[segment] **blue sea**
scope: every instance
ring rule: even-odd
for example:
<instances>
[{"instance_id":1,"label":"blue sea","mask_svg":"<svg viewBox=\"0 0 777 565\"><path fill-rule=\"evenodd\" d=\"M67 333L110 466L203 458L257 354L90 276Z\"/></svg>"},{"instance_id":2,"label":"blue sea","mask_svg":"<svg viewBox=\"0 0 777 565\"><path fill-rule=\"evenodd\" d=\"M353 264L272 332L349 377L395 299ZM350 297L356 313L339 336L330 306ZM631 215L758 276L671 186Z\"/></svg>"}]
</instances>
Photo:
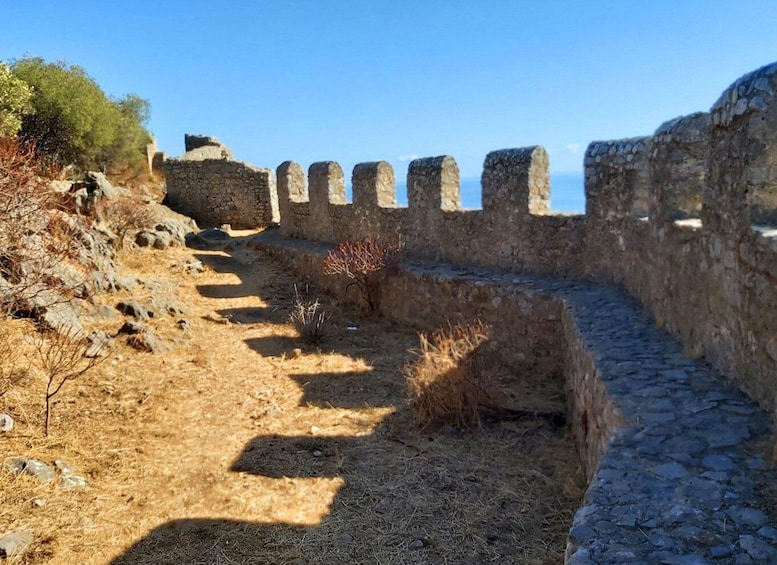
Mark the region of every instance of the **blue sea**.
<instances>
[{"instance_id":1,"label":"blue sea","mask_svg":"<svg viewBox=\"0 0 777 565\"><path fill-rule=\"evenodd\" d=\"M563 212L583 213L585 209L584 184L584 174L578 173L551 175L551 211ZM482 209L480 178L467 178L460 180L462 209ZM407 192L406 181L397 181L397 203L401 206L407 206ZM351 201L351 187L347 186L348 200Z\"/></svg>"}]
</instances>

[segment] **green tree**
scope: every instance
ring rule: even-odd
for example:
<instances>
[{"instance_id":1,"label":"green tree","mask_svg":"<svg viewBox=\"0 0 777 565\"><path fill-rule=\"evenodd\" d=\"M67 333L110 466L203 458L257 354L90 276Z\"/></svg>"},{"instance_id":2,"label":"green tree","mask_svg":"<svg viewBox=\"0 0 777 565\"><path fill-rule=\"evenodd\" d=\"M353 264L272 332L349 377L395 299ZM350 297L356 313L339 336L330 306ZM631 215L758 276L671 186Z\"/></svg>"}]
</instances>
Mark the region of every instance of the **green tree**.
<instances>
[{"instance_id":1,"label":"green tree","mask_svg":"<svg viewBox=\"0 0 777 565\"><path fill-rule=\"evenodd\" d=\"M104 148L100 156L100 163L104 168L110 164L123 164L132 165L137 163L143 156L146 145L151 141L150 135L144 127L150 117L150 103L136 94L130 94L112 103L118 111L117 124L118 130L113 142L108 147Z\"/></svg>"},{"instance_id":2,"label":"green tree","mask_svg":"<svg viewBox=\"0 0 777 565\"><path fill-rule=\"evenodd\" d=\"M15 76L27 83L33 90L32 105L35 111L22 119L21 135L35 142L37 147L63 165L73 164L81 168L97 167L104 171L111 167L142 159L142 151L149 136L143 126L149 115L149 103L136 95L131 95L117 101L111 100L82 67L61 62L48 63L41 58L28 57L13 62L11 68Z\"/></svg>"},{"instance_id":3,"label":"green tree","mask_svg":"<svg viewBox=\"0 0 777 565\"><path fill-rule=\"evenodd\" d=\"M32 111L31 99L32 93L28 85L22 80L13 75L7 65L0 63L0 137L14 137L22 126L22 116Z\"/></svg>"}]
</instances>

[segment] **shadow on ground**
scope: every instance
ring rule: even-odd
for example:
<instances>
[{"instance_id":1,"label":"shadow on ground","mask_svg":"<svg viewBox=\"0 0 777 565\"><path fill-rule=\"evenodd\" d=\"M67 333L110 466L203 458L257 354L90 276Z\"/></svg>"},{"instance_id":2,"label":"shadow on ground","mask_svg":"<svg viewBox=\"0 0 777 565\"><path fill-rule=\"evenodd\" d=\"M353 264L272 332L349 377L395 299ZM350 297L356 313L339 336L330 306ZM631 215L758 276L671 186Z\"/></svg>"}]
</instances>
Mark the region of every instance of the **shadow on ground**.
<instances>
[{"instance_id":1,"label":"shadow on ground","mask_svg":"<svg viewBox=\"0 0 777 565\"><path fill-rule=\"evenodd\" d=\"M393 329L385 322L360 321L358 334L344 331L326 338L321 348L361 360L372 370L289 375L304 392L299 404L314 409L341 410L346 418L362 409L397 407L371 434L359 436L327 435L294 436L260 435L249 441L232 462L229 471L265 477L281 483L292 478L315 479L340 478L344 481L328 513L317 527L254 523L224 519L179 519L159 526L113 561L114 565L140 564L149 565L196 563L220 564L389 563L557 563L562 561L567 528L582 491L567 487L580 479L573 447L554 426L538 420L494 425L469 434L451 428L440 434L420 434L413 430L412 419L404 405L404 379L401 369L407 357L388 356L379 348L389 346L404 352L418 344L414 331ZM218 312L239 322L285 322L293 296L293 278L261 255L263 274L246 275L246 257L231 251L232 257L197 254L197 258L219 272L245 273L239 285L200 285L202 296L221 298L259 295L268 306L261 309L223 309ZM282 357L297 345L294 339L279 335L245 340L252 350L265 357ZM335 311L333 324L344 328L352 322L338 318L352 314ZM245 242L233 238L229 247L238 251ZM324 297L329 308L335 308L332 299Z\"/></svg>"}]
</instances>

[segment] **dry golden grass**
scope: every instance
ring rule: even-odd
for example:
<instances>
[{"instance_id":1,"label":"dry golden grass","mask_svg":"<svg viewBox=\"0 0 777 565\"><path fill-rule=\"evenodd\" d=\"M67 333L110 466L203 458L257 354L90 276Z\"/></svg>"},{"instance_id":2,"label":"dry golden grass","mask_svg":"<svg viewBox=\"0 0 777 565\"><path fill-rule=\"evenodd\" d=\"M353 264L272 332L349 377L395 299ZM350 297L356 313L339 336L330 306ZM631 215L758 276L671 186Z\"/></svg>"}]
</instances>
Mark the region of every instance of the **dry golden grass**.
<instances>
[{"instance_id":1,"label":"dry golden grass","mask_svg":"<svg viewBox=\"0 0 777 565\"><path fill-rule=\"evenodd\" d=\"M481 346L489 340L489 328L477 321L470 324L458 324L446 330L439 330L430 336L419 334L420 349L416 350L416 359L405 367L404 372L406 376L411 405L415 411L417 421L420 427L451 425L469 429L480 425L482 410L493 405L493 399L484 380L484 375L474 367L473 357Z\"/></svg>"},{"instance_id":2,"label":"dry golden grass","mask_svg":"<svg viewBox=\"0 0 777 565\"><path fill-rule=\"evenodd\" d=\"M166 353L154 355L130 350L119 337L111 358L87 377L71 382L55 399L51 437L43 438L43 376L35 371L0 398L0 410L14 416L16 429L0 437L4 458L18 456L67 460L89 481L89 491L66 491L0 470L0 534L27 528L34 530L34 546L19 563L85 564L438 563L558 563L562 558L567 529L583 489L572 445L561 431L537 420L505 422L455 436L417 433L406 405L403 368L418 340L413 331L358 317L325 295L319 298L331 314L331 331L317 349L303 345L287 319L293 305L295 279L238 242L230 253L196 252L209 269L200 276L185 275L179 265L193 253L183 249L125 252L125 269L145 281L131 295L141 302L166 300L181 305L191 329L180 330L176 317L161 311L146 324L168 344ZM514 385L551 397L560 388L539 374ZM122 320L94 320L89 328L115 332ZM33 330L26 320L4 323L19 337ZM123 292L101 298L108 306L131 296ZM212 311L232 321L220 325L204 318ZM423 540L422 549L409 549L414 540Z\"/></svg>"}]
</instances>

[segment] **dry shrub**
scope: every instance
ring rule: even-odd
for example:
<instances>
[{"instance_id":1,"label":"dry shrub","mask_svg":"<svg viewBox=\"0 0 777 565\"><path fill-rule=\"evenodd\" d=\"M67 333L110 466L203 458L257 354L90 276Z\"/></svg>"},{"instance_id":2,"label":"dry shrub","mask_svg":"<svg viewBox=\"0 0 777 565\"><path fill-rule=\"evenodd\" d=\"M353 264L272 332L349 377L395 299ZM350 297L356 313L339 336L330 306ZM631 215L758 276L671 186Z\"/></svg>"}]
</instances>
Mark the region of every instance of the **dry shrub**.
<instances>
[{"instance_id":1,"label":"dry shrub","mask_svg":"<svg viewBox=\"0 0 777 565\"><path fill-rule=\"evenodd\" d=\"M325 336L327 330L326 323L329 317L328 313L324 311L318 299L314 301L306 301L302 299L295 284L295 300L289 318L289 322L292 323L298 332L301 340L305 343L315 345L321 342Z\"/></svg>"},{"instance_id":2,"label":"dry shrub","mask_svg":"<svg viewBox=\"0 0 777 565\"><path fill-rule=\"evenodd\" d=\"M387 243L368 238L361 240L350 240L342 242L334 249L329 252L324 263L324 273L328 275L343 275L352 280L345 289L355 285L360 294L360 298L368 312L376 312L378 308L378 292L380 283L388 270L396 266L401 256L403 245L399 243Z\"/></svg>"},{"instance_id":3,"label":"dry shrub","mask_svg":"<svg viewBox=\"0 0 777 565\"><path fill-rule=\"evenodd\" d=\"M34 148L10 139L0 138L0 307L17 310L20 301L28 302L38 300L52 288L64 294L65 289L63 283L52 276L56 266L66 258L73 244L66 238L51 238L51 217L58 203L46 177L51 171L38 160Z\"/></svg>"},{"instance_id":4,"label":"dry shrub","mask_svg":"<svg viewBox=\"0 0 777 565\"><path fill-rule=\"evenodd\" d=\"M86 335L78 331L50 332L47 336L36 341L35 346L35 358L47 381L45 396L45 414L44 429L46 437L49 433L52 398L59 393L66 383L84 375L105 359L101 355L103 347L99 346L92 356L85 356L92 345Z\"/></svg>"},{"instance_id":5,"label":"dry shrub","mask_svg":"<svg viewBox=\"0 0 777 565\"><path fill-rule=\"evenodd\" d=\"M429 337L425 334L419 334L421 348L415 352L417 359L404 367L411 407L415 410L417 423L423 428L435 426L450 425L468 429L479 425L482 411L493 404L491 396L482 382L482 378L473 361L474 355L489 338L489 328L479 320L469 324L459 324L444 330L438 330Z\"/></svg>"},{"instance_id":6,"label":"dry shrub","mask_svg":"<svg viewBox=\"0 0 777 565\"><path fill-rule=\"evenodd\" d=\"M25 375L25 369L20 366L19 359L20 355L19 350L19 343L4 320L0 320L0 397L4 396L12 387L20 382ZM1 319L7 316L0 316Z\"/></svg>"},{"instance_id":7,"label":"dry shrub","mask_svg":"<svg viewBox=\"0 0 777 565\"><path fill-rule=\"evenodd\" d=\"M156 219L147 203L139 199L125 196L121 196L111 199L102 198L96 205L95 213L97 218L105 223L114 234L118 235L114 245L119 250L123 249L127 235L132 231L151 227L156 223Z\"/></svg>"}]
</instances>

